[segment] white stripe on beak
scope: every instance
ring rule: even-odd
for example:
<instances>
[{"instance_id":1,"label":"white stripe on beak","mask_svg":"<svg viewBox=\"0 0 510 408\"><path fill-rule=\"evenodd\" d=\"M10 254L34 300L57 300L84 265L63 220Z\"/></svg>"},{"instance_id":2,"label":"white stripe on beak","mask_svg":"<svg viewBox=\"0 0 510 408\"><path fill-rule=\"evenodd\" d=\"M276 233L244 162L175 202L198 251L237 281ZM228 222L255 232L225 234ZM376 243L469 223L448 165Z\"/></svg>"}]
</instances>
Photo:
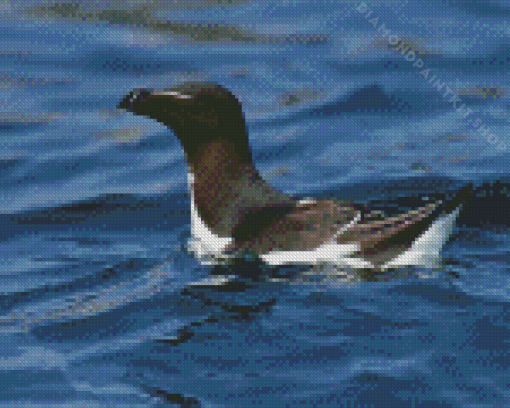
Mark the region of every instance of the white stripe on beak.
<instances>
[{"instance_id":1,"label":"white stripe on beak","mask_svg":"<svg viewBox=\"0 0 510 408\"><path fill-rule=\"evenodd\" d=\"M172 91L163 91L159 92L153 92L153 95L169 96L173 96L179 99L190 99L193 97L192 95L182 94L180 92Z\"/></svg>"}]
</instances>

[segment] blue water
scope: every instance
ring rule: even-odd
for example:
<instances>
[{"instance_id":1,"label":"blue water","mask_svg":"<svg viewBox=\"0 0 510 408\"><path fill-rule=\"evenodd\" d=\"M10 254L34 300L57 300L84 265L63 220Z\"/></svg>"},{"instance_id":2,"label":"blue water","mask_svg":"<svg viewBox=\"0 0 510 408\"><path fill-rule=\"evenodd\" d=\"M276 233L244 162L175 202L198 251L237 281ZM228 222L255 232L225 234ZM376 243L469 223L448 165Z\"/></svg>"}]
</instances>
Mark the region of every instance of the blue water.
<instances>
[{"instance_id":1,"label":"blue water","mask_svg":"<svg viewBox=\"0 0 510 408\"><path fill-rule=\"evenodd\" d=\"M188 407L510 407L510 267L509 129L510 5L506 0L384 2L318 1L259 1L99 2L61 3L4 0L0 2L0 358L0 407L142 407L160 405ZM325 268L268 268L252 259L231 267L202 266L185 249L190 233L189 199L186 193L186 162L178 139L160 124L116 110L115 105L134 87L164 88L190 80L210 80L230 88L243 103L256 162L267 181L287 192L302 196L331 197L372 204L390 214L420 205L422 199L449 196L466 183L474 183L476 197L461 215L438 268L405 268L385 273ZM445 97L446 86L462 99L462 111ZM401 40L393 45L378 30L382 24ZM422 69L405 59L412 50L423 60ZM435 88L429 81L434 74L440 82Z\"/></svg>"}]
</instances>

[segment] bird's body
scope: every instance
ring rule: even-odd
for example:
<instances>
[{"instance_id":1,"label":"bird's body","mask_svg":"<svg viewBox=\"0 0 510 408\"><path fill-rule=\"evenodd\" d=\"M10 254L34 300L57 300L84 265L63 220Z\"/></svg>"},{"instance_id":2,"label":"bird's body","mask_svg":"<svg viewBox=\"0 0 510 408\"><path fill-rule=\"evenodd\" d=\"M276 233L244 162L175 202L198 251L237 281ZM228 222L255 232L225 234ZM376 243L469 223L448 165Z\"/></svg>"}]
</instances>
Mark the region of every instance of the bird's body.
<instances>
[{"instance_id":1,"label":"bird's body","mask_svg":"<svg viewBox=\"0 0 510 408\"><path fill-rule=\"evenodd\" d=\"M300 200L271 187L260 175L253 162L241 104L231 92L216 84L193 82L165 91L136 90L125 97L118 107L155 119L172 129L183 145L188 163L188 184L191 197L191 216L192 238L190 246L201 261L209 263L246 251L256 254L265 262L273 265L299 263L312 264L325 261L358 267L382 267L428 264L432 258L437 257L441 248L450 235L461 206L469 197L470 188L466 188L454 199L446 203L435 202L397 216L382 219L361 206L346 202L314 199Z\"/></svg>"}]
</instances>

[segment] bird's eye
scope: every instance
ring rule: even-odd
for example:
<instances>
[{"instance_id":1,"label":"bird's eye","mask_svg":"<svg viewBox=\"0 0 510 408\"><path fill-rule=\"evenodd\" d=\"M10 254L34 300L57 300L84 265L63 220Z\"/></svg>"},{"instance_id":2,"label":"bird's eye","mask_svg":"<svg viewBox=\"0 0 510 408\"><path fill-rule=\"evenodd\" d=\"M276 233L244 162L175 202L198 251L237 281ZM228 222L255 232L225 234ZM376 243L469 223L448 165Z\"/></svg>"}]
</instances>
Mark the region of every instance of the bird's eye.
<instances>
[{"instance_id":1,"label":"bird's eye","mask_svg":"<svg viewBox=\"0 0 510 408\"><path fill-rule=\"evenodd\" d=\"M139 93L137 92L133 92L129 101L132 103L136 101L139 95Z\"/></svg>"},{"instance_id":2,"label":"bird's eye","mask_svg":"<svg viewBox=\"0 0 510 408\"><path fill-rule=\"evenodd\" d=\"M149 97L151 93L149 90L145 89L135 89L131 94L130 100L129 98L130 103L139 102Z\"/></svg>"}]
</instances>

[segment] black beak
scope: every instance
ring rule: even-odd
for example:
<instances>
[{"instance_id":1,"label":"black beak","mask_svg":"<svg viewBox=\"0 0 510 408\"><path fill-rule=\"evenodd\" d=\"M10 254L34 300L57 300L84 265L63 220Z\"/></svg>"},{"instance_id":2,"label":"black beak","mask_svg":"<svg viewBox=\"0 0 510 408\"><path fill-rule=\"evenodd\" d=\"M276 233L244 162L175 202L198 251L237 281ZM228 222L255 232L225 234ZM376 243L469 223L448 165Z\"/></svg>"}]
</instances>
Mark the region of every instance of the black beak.
<instances>
[{"instance_id":1,"label":"black beak","mask_svg":"<svg viewBox=\"0 0 510 408\"><path fill-rule=\"evenodd\" d=\"M151 93L151 91L147 89L135 89L127 95L124 98L119 104L116 108L123 109L129 111L133 111L135 105L149 98Z\"/></svg>"}]
</instances>

